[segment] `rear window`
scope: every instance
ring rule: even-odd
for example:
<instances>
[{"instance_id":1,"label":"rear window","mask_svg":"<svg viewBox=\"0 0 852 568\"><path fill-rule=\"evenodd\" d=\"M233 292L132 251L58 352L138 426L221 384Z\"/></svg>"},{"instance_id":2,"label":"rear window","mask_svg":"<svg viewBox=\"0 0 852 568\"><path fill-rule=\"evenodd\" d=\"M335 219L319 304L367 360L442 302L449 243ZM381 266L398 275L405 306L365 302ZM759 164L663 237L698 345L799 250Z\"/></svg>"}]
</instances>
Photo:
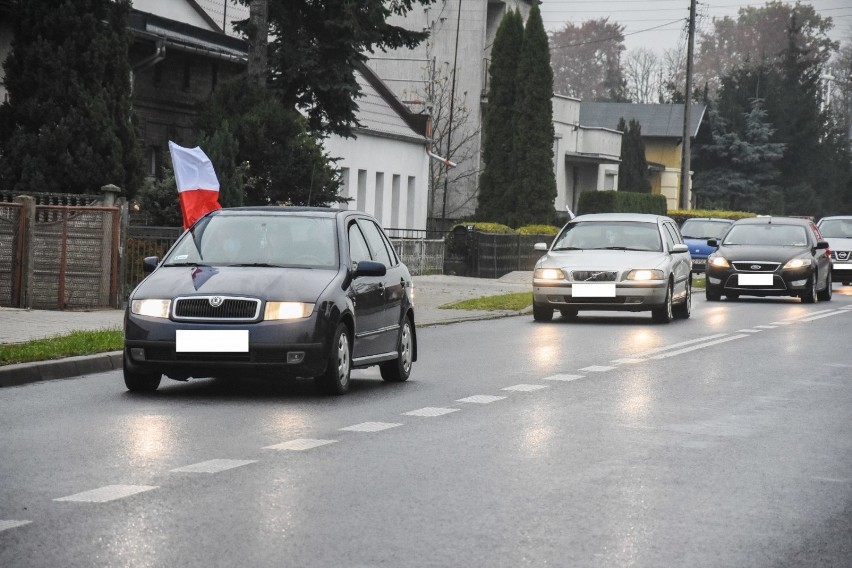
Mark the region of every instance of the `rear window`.
<instances>
[{"instance_id":1,"label":"rear window","mask_svg":"<svg viewBox=\"0 0 852 568\"><path fill-rule=\"evenodd\" d=\"M772 224L758 225L745 224L741 225L734 225L725 237L723 245L758 245L803 247L808 245L807 233L805 227L794 225Z\"/></svg>"},{"instance_id":2,"label":"rear window","mask_svg":"<svg viewBox=\"0 0 852 568\"><path fill-rule=\"evenodd\" d=\"M718 221L700 220L689 219L685 221L681 228L681 232L684 238L703 239L720 238L724 233L732 224Z\"/></svg>"}]
</instances>

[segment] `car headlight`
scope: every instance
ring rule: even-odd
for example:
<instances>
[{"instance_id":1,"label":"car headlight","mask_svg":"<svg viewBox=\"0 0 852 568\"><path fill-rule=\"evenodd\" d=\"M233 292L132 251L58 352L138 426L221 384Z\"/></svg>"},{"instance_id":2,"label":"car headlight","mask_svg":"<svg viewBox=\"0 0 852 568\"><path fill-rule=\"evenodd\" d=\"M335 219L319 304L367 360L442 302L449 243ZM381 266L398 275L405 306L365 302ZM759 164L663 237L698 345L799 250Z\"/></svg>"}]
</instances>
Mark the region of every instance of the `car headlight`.
<instances>
[{"instance_id":1,"label":"car headlight","mask_svg":"<svg viewBox=\"0 0 852 568\"><path fill-rule=\"evenodd\" d=\"M169 318L171 299L144 299L142 300L133 300L131 303L131 313L143 316L159 318Z\"/></svg>"},{"instance_id":2,"label":"car headlight","mask_svg":"<svg viewBox=\"0 0 852 568\"><path fill-rule=\"evenodd\" d=\"M793 269L800 268L812 265L812 259L808 258L795 258L788 261L783 267L783 269Z\"/></svg>"},{"instance_id":3,"label":"car headlight","mask_svg":"<svg viewBox=\"0 0 852 568\"><path fill-rule=\"evenodd\" d=\"M561 269L551 268L541 268L534 271L534 279L549 280L565 280L565 275Z\"/></svg>"},{"instance_id":4,"label":"car headlight","mask_svg":"<svg viewBox=\"0 0 852 568\"><path fill-rule=\"evenodd\" d=\"M719 256L709 258L709 265L720 268L729 268L730 264L726 258Z\"/></svg>"},{"instance_id":5,"label":"car headlight","mask_svg":"<svg viewBox=\"0 0 852 568\"><path fill-rule=\"evenodd\" d=\"M298 319L308 317L313 311L315 304L311 303L295 302L273 302L271 301L266 303L264 315L264 320L279 320Z\"/></svg>"},{"instance_id":6,"label":"car headlight","mask_svg":"<svg viewBox=\"0 0 852 568\"><path fill-rule=\"evenodd\" d=\"M640 269L636 270L631 270L626 277L627 280L641 281L656 280L663 280L664 276L663 271L659 270Z\"/></svg>"}]
</instances>

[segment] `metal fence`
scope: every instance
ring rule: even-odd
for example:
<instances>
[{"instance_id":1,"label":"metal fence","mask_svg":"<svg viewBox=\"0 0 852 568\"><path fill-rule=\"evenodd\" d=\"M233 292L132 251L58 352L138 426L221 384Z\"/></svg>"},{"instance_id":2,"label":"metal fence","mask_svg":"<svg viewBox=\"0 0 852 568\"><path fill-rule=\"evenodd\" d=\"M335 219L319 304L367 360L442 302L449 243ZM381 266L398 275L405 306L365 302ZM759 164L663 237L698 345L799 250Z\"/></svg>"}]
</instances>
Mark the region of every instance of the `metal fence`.
<instances>
[{"instance_id":1,"label":"metal fence","mask_svg":"<svg viewBox=\"0 0 852 568\"><path fill-rule=\"evenodd\" d=\"M165 227L129 226L127 233L127 241L125 251L125 258L124 291L129 295L133 290L146 276L142 268L142 260L146 257L155 256L163 259L166 252L182 233L183 229L179 227Z\"/></svg>"},{"instance_id":2,"label":"metal fence","mask_svg":"<svg viewBox=\"0 0 852 568\"><path fill-rule=\"evenodd\" d=\"M0 306L18 306L20 301L21 281L22 236L24 229L24 223L23 206L19 203L5 203L0 206Z\"/></svg>"},{"instance_id":3,"label":"metal fence","mask_svg":"<svg viewBox=\"0 0 852 568\"><path fill-rule=\"evenodd\" d=\"M534 244L538 242L550 242L552 236L546 235L495 234L485 233L476 233L474 240L476 248L476 259L475 276L483 278L497 278L514 271L530 271L534 269L535 264L541 257L543 253L534 250Z\"/></svg>"}]
</instances>

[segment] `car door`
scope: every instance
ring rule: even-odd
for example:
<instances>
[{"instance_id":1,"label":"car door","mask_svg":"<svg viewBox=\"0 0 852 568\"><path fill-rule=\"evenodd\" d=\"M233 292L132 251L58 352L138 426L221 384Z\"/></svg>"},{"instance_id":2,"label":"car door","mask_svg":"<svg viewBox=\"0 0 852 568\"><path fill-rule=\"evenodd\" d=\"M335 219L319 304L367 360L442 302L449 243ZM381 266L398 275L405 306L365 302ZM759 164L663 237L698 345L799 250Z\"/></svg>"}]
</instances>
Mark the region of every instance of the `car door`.
<instances>
[{"instance_id":1,"label":"car door","mask_svg":"<svg viewBox=\"0 0 852 568\"><path fill-rule=\"evenodd\" d=\"M380 342L381 329L384 325L384 311L385 307L384 290L384 277L360 276L352 281L351 287L354 297L355 326L352 359L360 359L382 354ZM373 259L366 239L355 219L351 219L348 224L347 231L349 254L353 271L359 261L372 261Z\"/></svg>"},{"instance_id":2,"label":"car door","mask_svg":"<svg viewBox=\"0 0 852 568\"><path fill-rule=\"evenodd\" d=\"M692 269L691 255L687 252L671 254L672 266L672 271L674 278L674 298L680 298L685 296ZM676 244L685 244L679 231L673 222L665 221L663 224L663 229L667 250L671 251Z\"/></svg>"},{"instance_id":3,"label":"car door","mask_svg":"<svg viewBox=\"0 0 852 568\"><path fill-rule=\"evenodd\" d=\"M382 281L383 305L377 331L376 344L379 353L389 353L397 350L398 331L400 326L402 301L406 291L406 282L399 260L380 227L373 220L362 218L358 222L369 246L374 261L379 262L385 265L387 272Z\"/></svg>"},{"instance_id":4,"label":"car door","mask_svg":"<svg viewBox=\"0 0 852 568\"><path fill-rule=\"evenodd\" d=\"M814 248L815 251L814 256L818 269L820 275L824 275L829 274L831 269L830 250L828 249L818 249ZM825 240L822 236L817 226L812 223L810 226L811 235L814 240L813 247L816 247L817 243ZM829 278L828 285L831 286L831 282Z\"/></svg>"}]
</instances>

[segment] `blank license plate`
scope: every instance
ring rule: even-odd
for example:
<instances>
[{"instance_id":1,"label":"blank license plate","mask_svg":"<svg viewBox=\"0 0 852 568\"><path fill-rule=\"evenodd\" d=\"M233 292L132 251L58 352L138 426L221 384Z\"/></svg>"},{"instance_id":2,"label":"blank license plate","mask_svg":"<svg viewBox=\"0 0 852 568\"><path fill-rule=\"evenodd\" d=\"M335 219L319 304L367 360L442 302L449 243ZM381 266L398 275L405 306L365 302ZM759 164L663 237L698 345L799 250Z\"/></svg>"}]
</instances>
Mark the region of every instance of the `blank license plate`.
<instances>
[{"instance_id":1,"label":"blank license plate","mask_svg":"<svg viewBox=\"0 0 852 568\"><path fill-rule=\"evenodd\" d=\"M192 352L196 353L223 352L249 352L249 330L176 330L176 352Z\"/></svg>"},{"instance_id":2,"label":"blank license plate","mask_svg":"<svg viewBox=\"0 0 852 568\"><path fill-rule=\"evenodd\" d=\"M852 269L852 264L846 263L835 263L831 266L835 269L847 270Z\"/></svg>"},{"instance_id":3,"label":"blank license plate","mask_svg":"<svg viewBox=\"0 0 852 568\"><path fill-rule=\"evenodd\" d=\"M576 283L572 285L572 297L579 298L611 298L616 296L616 288L615 283Z\"/></svg>"},{"instance_id":4,"label":"blank license plate","mask_svg":"<svg viewBox=\"0 0 852 568\"><path fill-rule=\"evenodd\" d=\"M773 274L738 274L738 284L746 286L771 286L773 283Z\"/></svg>"}]
</instances>

